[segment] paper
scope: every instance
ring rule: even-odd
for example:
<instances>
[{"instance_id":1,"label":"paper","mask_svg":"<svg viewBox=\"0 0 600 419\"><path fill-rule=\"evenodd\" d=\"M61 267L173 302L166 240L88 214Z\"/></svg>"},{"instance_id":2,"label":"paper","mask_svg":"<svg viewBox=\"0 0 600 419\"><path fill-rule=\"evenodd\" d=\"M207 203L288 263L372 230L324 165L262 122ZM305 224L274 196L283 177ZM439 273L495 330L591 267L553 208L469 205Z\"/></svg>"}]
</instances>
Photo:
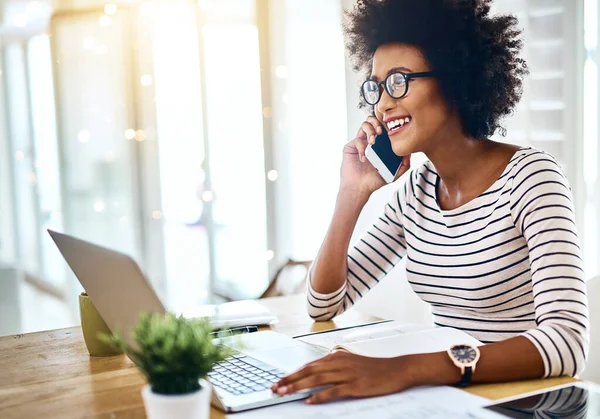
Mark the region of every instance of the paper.
<instances>
[{"instance_id":1,"label":"paper","mask_svg":"<svg viewBox=\"0 0 600 419\"><path fill-rule=\"evenodd\" d=\"M333 349L340 348L359 355L384 358L411 354L426 353L445 351L455 344L467 344L479 347L482 343L464 332L456 329L443 327L425 330L421 330L397 335L365 340L338 345Z\"/></svg>"},{"instance_id":2,"label":"paper","mask_svg":"<svg viewBox=\"0 0 600 419\"><path fill-rule=\"evenodd\" d=\"M206 305L183 311L183 316L187 318L192 318L209 317L214 328L217 329L227 327L254 326L272 324L277 323L277 317L270 312L267 308L258 302L249 300L250 301L238 301L225 303L218 305Z\"/></svg>"},{"instance_id":3,"label":"paper","mask_svg":"<svg viewBox=\"0 0 600 419\"><path fill-rule=\"evenodd\" d=\"M282 404L227 416L231 419L269 419L273 418L300 419L331 419L335 418L352 419L376 418L381 419L443 419L466 418L477 419L484 416L471 412L489 403L489 400L468 393L452 387L424 387L410 390L387 396L339 401L320 405L308 405L301 401Z\"/></svg>"},{"instance_id":4,"label":"paper","mask_svg":"<svg viewBox=\"0 0 600 419\"><path fill-rule=\"evenodd\" d=\"M413 331L429 329L427 326L411 323L395 321L389 322L381 323L343 330L315 334L302 337L297 339L302 341L331 351L336 345L343 345L352 343L362 341L403 334Z\"/></svg>"}]
</instances>

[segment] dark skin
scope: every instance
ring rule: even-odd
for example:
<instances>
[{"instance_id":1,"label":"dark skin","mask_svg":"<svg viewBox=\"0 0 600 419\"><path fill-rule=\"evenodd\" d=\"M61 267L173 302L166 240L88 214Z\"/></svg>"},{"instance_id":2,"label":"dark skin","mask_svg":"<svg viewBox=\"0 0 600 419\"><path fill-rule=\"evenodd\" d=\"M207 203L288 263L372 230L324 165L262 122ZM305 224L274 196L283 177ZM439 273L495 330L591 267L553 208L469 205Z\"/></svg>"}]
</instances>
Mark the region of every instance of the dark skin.
<instances>
[{"instance_id":1,"label":"dark skin","mask_svg":"<svg viewBox=\"0 0 600 419\"><path fill-rule=\"evenodd\" d=\"M375 116L369 117L361 126L356 137L345 146L341 174L341 179L334 216L322 246L311 269L311 285L315 291L326 294L339 289L344 283L347 272L346 252L359 214L371 194L385 184L375 169L364 157L365 149L386 126L385 121L391 118L410 115L411 121L404 129L389 137L396 155L408 156L416 152L424 152L435 167L440 177L437 195L439 208L446 210L455 209L477 197L497 180L519 147L471 137L463 131L458 113L445 101L436 78L423 78L410 81L407 95L400 99L391 98L384 90L379 102L375 107ZM452 362L446 352L410 355L384 359L366 357L343 352L335 352L309 364L273 385L272 390L283 395L318 386L327 387L309 398L306 403L321 403L340 398L377 396L394 393L421 385L451 385L460 382L461 372ZM525 337L519 336L481 347L481 356L471 381L475 383L511 381L543 377L544 372L543 360L536 347ZM406 73L431 70L429 65L417 48L401 44L386 44L377 49L373 60L372 77L381 82L392 70L400 68ZM410 169L410 158L405 158L398 177Z\"/></svg>"}]
</instances>

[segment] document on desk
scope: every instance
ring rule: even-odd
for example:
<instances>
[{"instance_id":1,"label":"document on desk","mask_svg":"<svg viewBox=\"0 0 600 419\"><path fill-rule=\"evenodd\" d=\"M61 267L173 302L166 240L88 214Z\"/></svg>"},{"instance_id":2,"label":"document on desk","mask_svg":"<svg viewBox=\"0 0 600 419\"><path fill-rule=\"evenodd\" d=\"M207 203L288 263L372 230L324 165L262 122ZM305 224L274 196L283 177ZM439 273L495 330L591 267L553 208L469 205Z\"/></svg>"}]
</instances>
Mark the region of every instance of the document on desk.
<instances>
[{"instance_id":1,"label":"document on desk","mask_svg":"<svg viewBox=\"0 0 600 419\"><path fill-rule=\"evenodd\" d=\"M352 330L353 329L330 333L309 335L298 339L302 341L327 350L343 350L360 355L385 358L418 353L428 353L448 350L453 344L468 344L476 346L482 345L482 343L464 332L457 329L445 327L432 328L421 325L398 322L390 322Z\"/></svg>"},{"instance_id":2,"label":"document on desk","mask_svg":"<svg viewBox=\"0 0 600 419\"><path fill-rule=\"evenodd\" d=\"M489 400L452 387L423 387L387 396L339 401L318 405L308 405L301 401L282 404L227 416L231 419L273 419L277 418L296 419L361 419L374 417L382 419L452 419L464 418L477 419L485 417L482 413L477 413L478 409L489 404Z\"/></svg>"},{"instance_id":3,"label":"document on desk","mask_svg":"<svg viewBox=\"0 0 600 419\"><path fill-rule=\"evenodd\" d=\"M419 324L396 321L385 321L337 330L326 331L325 333L319 332L299 337L297 339L326 350L332 350L337 346L345 345L368 340L401 335L414 331L431 329L431 327Z\"/></svg>"}]
</instances>

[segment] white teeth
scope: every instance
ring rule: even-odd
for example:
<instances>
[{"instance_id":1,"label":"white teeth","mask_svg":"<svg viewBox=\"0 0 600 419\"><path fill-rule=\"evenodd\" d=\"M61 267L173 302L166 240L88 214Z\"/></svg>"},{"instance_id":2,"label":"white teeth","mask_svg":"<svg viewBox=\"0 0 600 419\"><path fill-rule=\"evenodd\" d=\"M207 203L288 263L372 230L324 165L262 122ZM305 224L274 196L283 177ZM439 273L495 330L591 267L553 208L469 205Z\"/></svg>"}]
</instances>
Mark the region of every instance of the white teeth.
<instances>
[{"instance_id":1,"label":"white teeth","mask_svg":"<svg viewBox=\"0 0 600 419\"><path fill-rule=\"evenodd\" d=\"M411 119L411 117L405 117L405 118L394 120L387 123L388 129L391 130L398 126L402 126L405 124L409 123Z\"/></svg>"}]
</instances>

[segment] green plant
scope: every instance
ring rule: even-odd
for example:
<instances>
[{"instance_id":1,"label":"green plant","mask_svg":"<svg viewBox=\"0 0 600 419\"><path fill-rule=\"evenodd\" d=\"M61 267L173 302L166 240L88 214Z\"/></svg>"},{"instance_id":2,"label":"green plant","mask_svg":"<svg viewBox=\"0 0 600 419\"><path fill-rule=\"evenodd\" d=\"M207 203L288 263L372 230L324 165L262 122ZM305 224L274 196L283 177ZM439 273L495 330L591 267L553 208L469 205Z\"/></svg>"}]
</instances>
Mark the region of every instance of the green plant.
<instances>
[{"instance_id":1,"label":"green plant","mask_svg":"<svg viewBox=\"0 0 600 419\"><path fill-rule=\"evenodd\" d=\"M222 361L231 354L231 349L219 343L215 343L211 335L212 329L210 322L206 319L186 319L170 313L163 315L155 313L143 313L132 333L132 338L135 343L133 347L125 342L120 334L116 333L111 336L104 334L100 338L104 341L126 352L145 375L154 393L167 395L191 393L200 388L199 379L205 377L213 368L215 364Z\"/></svg>"}]
</instances>

